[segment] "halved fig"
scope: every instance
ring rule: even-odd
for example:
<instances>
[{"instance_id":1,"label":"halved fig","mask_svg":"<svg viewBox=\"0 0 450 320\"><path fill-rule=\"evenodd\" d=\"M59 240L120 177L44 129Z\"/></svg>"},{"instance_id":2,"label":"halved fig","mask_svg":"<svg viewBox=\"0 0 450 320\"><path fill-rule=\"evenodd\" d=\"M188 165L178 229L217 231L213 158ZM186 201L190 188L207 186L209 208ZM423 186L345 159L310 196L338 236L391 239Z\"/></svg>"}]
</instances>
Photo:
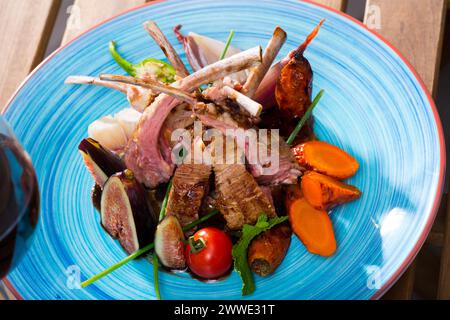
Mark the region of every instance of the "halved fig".
<instances>
[{"instance_id":1,"label":"halved fig","mask_svg":"<svg viewBox=\"0 0 450 320\"><path fill-rule=\"evenodd\" d=\"M184 253L184 234L178 219L174 216L168 216L158 225L155 236L155 251L163 265L168 268L173 269L186 269L186 261Z\"/></svg>"},{"instance_id":2,"label":"halved fig","mask_svg":"<svg viewBox=\"0 0 450 320\"><path fill-rule=\"evenodd\" d=\"M118 239L125 251L130 254L148 245L153 241L158 219L157 215L148 204L144 187L135 179L133 173L128 169L123 172L114 175L108 179L103 189L101 201L101 222L103 227L113 238Z\"/></svg>"},{"instance_id":3,"label":"halved fig","mask_svg":"<svg viewBox=\"0 0 450 320\"><path fill-rule=\"evenodd\" d=\"M124 171L126 167L124 163L117 155L106 149L95 140L90 138L81 141L79 145L79 150L88 169L95 181L97 185L103 187L109 177L116 173Z\"/></svg>"}]
</instances>

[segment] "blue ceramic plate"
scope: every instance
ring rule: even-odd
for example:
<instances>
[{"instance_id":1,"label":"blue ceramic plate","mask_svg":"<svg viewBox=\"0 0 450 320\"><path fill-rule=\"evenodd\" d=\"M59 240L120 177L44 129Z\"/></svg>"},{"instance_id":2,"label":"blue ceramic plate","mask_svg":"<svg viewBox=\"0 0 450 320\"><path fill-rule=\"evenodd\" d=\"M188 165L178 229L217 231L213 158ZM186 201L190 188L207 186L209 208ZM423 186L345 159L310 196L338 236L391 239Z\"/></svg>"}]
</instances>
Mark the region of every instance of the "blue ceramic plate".
<instances>
[{"instance_id":1,"label":"blue ceramic plate","mask_svg":"<svg viewBox=\"0 0 450 320\"><path fill-rule=\"evenodd\" d=\"M154 299L152 265L146 260L132 262L84 290L72 289L70 273L75 276L78 267L84 280L125 257L124 250L102 230L90 198L92 181L77 150L78 143L86 136L88 124L99 117L116 112L128 104L122 95L106 89L63 85L64 79L72 74L97 75L102 72L121 73L107 52L107 42L113 39L119 43L121 51L133 62L148 57L165 58L140 25L148 19L156 20L180 54L182 50L171 31L173 25L182 23L185 31L192 31L222 40L226 39L230 29L237 30L232 44L243 49L266 44L276 24L282 26L289 35L280 57L296 47L323 17L327 20L319 35L306 52L315 72L314 91L325 88L326 94L315 112L317 136L354 154L362 167L349 182L363 190L363 196L359 201L339 207L331 214L338 244L337 255L327 259L309 254L299 240L294 236L288 255L274 275L266 278L256 277L257 291L247 299L364 299L378 297L401 275L421 246L432 224L441 194L445 159L443 135L434 104L417 75L399 54L383 40L349 17L306 2L266 0L262 1L198 0L191 1L175 0L154 3L128 12L96 27L61 49L40 65L22 86L10 103L5 115L34 161L42 194L42 215L34 243L24 260L8 278L7 283L19 297L26 299ZM241 299L241 283L238 274L234 273L225 280L210 285L184 276L161 274L162 295L167 299Z\"/></svg>"}]
</instances>

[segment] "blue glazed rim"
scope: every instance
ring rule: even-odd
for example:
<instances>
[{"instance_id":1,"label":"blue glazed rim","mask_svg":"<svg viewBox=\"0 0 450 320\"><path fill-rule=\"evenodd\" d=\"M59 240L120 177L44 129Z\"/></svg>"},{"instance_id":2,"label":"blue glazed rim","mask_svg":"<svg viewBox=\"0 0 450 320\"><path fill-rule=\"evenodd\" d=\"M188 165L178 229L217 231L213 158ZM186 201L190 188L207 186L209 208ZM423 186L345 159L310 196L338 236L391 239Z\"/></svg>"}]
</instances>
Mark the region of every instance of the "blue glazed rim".
<instances>
[{"instance_id":1,"label":"blue glazed rim","mask_svg":"<svg viewBox=\"0 0 450 320\"><path fill-rule=\"evenodd\" d=\"M444 184L446 160L446 154L445 141L441 121L434 101L429 91L418 73L401 52L382 36L370 29L360 21L346 14L328 6L316 3L310 0L300 0L300 1L331 11L336 14L347 19L375 36L389 48L394 54L400 58L414 76L428 100L435 122L436 127L438 134L440 155L439 176L439 181L436 194L434 198L432 208L428 215L426 223L416 244L402 263L385 284L377 291L373 295L370 299L379 299L391 288L407 269L417 255L424 243L431 229L440 205ZM114 19L145 7L160 3L166 2L169 0L155 0L135 7L118 14L94 26L87 30L56 50L35 68L20 85L16 91L9 100L1 114L4 114L29 80L58 53L85 35ZM16 299L22 300L23 298L10 281L6 277L3 281L8 289L9 289Z\"/></svg>"}]
</instances>

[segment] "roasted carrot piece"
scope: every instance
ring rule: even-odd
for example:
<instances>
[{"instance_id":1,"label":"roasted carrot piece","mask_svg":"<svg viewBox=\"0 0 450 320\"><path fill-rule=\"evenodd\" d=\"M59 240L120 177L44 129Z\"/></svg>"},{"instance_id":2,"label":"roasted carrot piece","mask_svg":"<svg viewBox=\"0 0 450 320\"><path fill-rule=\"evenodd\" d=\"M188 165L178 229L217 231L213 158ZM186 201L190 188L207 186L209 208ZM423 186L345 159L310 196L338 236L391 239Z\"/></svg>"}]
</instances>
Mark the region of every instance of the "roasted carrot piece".
<instances>
[{"instance_id":1,"label":"roasted carrot piece","mask_svg":"<svg viewBox=\"0 0 450 320\"><path fill-rule=\"evenodd\" d=\"M356 187L349 185L327 176L313 171L309 171L302 177L301 190L306 200L315 208L321 210L327 210L332 208L337 205L349 202L358 199L361 195L361 191L356 188Z\"/></svg>"},{"instance_id":2,"label":"roasted carrot piece","mask_svg":"<svg viewBox=\"0 0 450 320\"><path fill-rule=\"evenodd\" d=\"M320 141L310 141L297 146L293 149L293 153L299 164L307 169L319 172L335 178L341 180L349 178L357 172L359 165L357 161L349 154L337 147L328 143Z\"/></svg>"},{"instance_id":3,"label":"roasted carrot piece","mask_svg":"<svg viewBox=\"0 0 450 320\"><path fill-rule=\"evenodd\" d=\"M288 250L291 240L292 231L290 225L287 223L280 224L261 234L251 242L248 251L248 262L253 272L261 276L267 276L273 273L283 260Z\"/></svg>"},{"instance_id":4,"label":"roasted carrot piece","mask_svg":"<svg viewBox=\"0 0 450 320\"><path fill-rule=\"evenodd\" d=\"M309 252L326 257L332 256L335 252L337 247L332 223L326 211L318 210L311 206L305 198L301 197L291 202L288 210L289 220L294 233L298 236Z\"/></svg>"}]
</instances>

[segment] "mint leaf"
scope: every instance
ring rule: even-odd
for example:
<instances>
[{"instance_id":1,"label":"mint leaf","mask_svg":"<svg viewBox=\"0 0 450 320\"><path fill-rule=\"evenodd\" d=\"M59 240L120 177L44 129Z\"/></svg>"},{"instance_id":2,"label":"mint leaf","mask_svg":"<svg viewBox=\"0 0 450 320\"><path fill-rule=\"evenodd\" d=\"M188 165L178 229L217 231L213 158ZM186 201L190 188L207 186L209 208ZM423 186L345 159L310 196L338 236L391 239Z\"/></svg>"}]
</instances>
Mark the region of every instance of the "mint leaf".
<instances>
[{"instance_id":1,"label":"mint leaf","mask_svg":"<svg viewBox=\"0 0 450 320\"><path fill-rule=\"evenodd\" d=\"M247 254L249 245L254 238L260 234L285 221L289 218L287 217L276 217L269 220L269 222L266 214L261 214L258 219L257 223L253 226L247 224L243 226L242 232L242 236L238 243L233 247L232 254L234 261L234 268L239 274L243 282L242 295L249 295L255 291L255 286L252 272L248 263Z\"/></svg>"}]
</instances>

